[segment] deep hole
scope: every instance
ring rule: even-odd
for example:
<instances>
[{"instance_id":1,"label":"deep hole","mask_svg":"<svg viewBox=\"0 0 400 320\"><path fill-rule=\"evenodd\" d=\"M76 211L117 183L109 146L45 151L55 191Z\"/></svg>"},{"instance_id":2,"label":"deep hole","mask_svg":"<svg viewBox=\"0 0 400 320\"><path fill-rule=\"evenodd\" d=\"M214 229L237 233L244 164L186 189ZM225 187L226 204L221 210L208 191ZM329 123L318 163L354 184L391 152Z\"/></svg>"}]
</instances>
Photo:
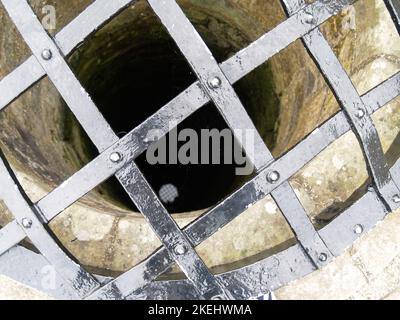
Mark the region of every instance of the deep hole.
<instances>
[{"instance_id":1,"label":"deep hole","mask_svg":"<svg viewBox=\"0 0 400 320\"><path fill-rule=\"evenodd\" d=\"M82 83L88 91L99 108L116 133L121 137L141 123L197 80L188 64L173 41L155 17L146 8L139 21L129 21L117 27L108 26L72 56L71 63ZM193 165L150 165L146 160L146 152L135 161L156 192L164 200L164 204L171 213L186 212L210 207L226 196L236 187L249 177L235 175L236 164L206 165L199 164ZM235 87L248 111L267 143L272 144L277 111L270 108L271 100L274 96L271 73L267 65L238 83ZM199 133L201 129L215 129L222 130L228 127L214 105L210 104L202 108L178 126L178 131L189 127ZM135 211L136 209L116 179L111 179L106 186L107 193L117 202ZM218 42L211 39L209 44L220 60L239 49L234 47L218 47ZM92 149L91 157L95 156L96 151ZM204 38L211 37L205 33ZM215 38L219 35L211 34ZM224 150L219 151L224 155ZM263 102L257 101L262 98Z\"/></svg>"},{"instance_id":2,"label":"deep hole","mask_svg":"<svg viewBox=\"0 0 400 320\"><path fill-rule=\"evenodd\" d=\"M233 163L229 164L224 164L223 157L225 150L225 141L221 138L221 147L220 154L221 164L213 164L210 158L208 164L189 164L185 165L179 164L155 165L151 165L146 161L146 152L138 158L137 162L140 168L153 187L156 192L160 193L160 196L168 210L176 213L203 209L213 205L227 195L236 186L242 181L246 180L247 176L236 176L235 168L241 165ZM189 128L195 131L200 141L201 137L201 130L206 129L216 129L220 132L228 127L214 105L209 104L196 112L177 127L177 133L181 132L181 130ZM161 143L165 141L167 148L172 144L173 134L169 134ZM202 150L199 140L198 152L200 159ZM178 141L178 149L186 143ZM168 200L168 195L172 193L171 197L175 195L175 199ZM208 154L212 155L211 146ZM163 194L167 197L166 202L163 198ZM168 163L172 162L168 155ZM231 152L233 160L233 148Z\"/></svg>"}]
</instances>

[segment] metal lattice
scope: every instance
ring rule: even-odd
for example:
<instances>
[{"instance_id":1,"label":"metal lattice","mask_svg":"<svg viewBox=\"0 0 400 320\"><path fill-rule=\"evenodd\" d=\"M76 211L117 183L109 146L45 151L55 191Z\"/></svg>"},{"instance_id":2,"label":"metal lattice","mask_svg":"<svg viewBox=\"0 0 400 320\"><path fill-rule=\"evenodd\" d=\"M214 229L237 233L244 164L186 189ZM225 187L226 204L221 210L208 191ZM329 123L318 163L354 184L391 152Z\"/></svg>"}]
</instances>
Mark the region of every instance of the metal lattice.
<instances>
[{"instance_id":1,"label":"metal lattice","mask_svg":"<svg viewBox=\"0 0 400 320\"><path fill-rule=\"evenodd\" d=\"M319 29L320 24L358 0L321 0L308 4L303 0L282 0L289 17L275 28L221 64L217 62L193 26L174 0L148 0L150 5L179 47L197 76L197 81L123 138L118 138L70 69L65 57L99 27L132 4L135 0L97 0L53 38L47 34L26 0L0 0L34 55L0 81L0 111L7 106L21 94L45 76L51 80L90 138L99 150L100 155L39 201L31 204L3 155L0 164L0 196L16 219L0 230L0 270L5 274L11 274L21 282L34 285L38 267L51 263L62 279L57 288L59 296L98 299L140 298L157 298L157 292L163 292L165 298L243 299L256 295L264 289L274 289L324 266L334 257L338 255L360 235L348 226L358 225L367 231L400 205L400 159L391 169L387 164L377 132L371 119L371 115L400 94L400 73L396 74L361 97ZM256 135L254 153L251 160L257 170L257 175L238 190L183 229L179 228L133 161L150 146L145 136L150 129L158 129L167 135L170 121L179 123L210 101L214 103L231 129L253 129L257 132L232 86L236 82L292 43L301 38L343 109L279 159L274 159L260 136ZM119 180L132 200L161 240L163 246L141 263L115 279L106 279L90 274L64 252L46 226L54 218L98 185L113 175ZM338 217L320 231L316 231L288 181L298 171L329 145L350 130L355 131L361 145L374 187ZM270 194L273 197L295 234L299 243L286 250L244 268L217 275L212 274L195 250L197 246L242 213L246 208ZM188 279L172 281L154 281L176 262ZM400 8L398 0L385 0L398 29ZM42 255L36 254L18 245L27 236ZM247 144L239 134L237 138L246 152Z\"/></svg>"}]
</instances>

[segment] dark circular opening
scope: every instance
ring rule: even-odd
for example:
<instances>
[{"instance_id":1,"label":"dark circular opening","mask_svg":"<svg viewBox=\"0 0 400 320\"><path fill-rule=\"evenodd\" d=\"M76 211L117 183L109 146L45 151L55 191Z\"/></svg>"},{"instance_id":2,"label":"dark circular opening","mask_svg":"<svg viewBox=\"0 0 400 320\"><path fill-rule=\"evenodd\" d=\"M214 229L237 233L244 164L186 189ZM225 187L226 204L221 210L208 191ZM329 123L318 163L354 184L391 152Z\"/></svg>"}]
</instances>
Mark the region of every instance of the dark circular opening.
<instances>
[{"instance_id":1,"label":"dark circular opening","mask_svg":"<svg viewBox=\"0 0 400 320\"><path fill-rule=\"evenodd\" d=\"M71 57L71 63L81 81L114 131L121 137L144 121L194 82L196 78L182 54L152 12L146 6L142 8L135 8L136 13L126 14L118 18L119 22L106 26ZM241 165L233 163L229 164L175 164L148 164L145 152L135 161L170 213L178 213L204 209L213 205L225 197L237 186L250 176L236 176L236 168ZM240 82L235 87L244 105L268 144L274 141L274 127L278 112L274 93L270 68L266 65ZM190 128L197 132L200 140L202 129L216 129L220 131L229 128L214 105L210 103L199 110L178 126L178 133L183 129ZM204 27L204 14L200 23L193 18L194 23L219 61L226 59L231 54L239 50L236 36L234 44L228 45L227 35L223 31L223 22L220 29L214 27L212 32ZM136 211L131 201L116 180L112 178L105 188L113 200ZM224 143L221 143L220 155L224 155ZM172 135L166 137L167 145L171 143ZM92 147L88 152L95 156L95 151ZM178 142L178 148L185 144L187 142ZM199 161L202 152L199 141ZM241 34L244 45L246 37ZM165 189L170 191L166 197Z\"/></svg>"}]
</instances>

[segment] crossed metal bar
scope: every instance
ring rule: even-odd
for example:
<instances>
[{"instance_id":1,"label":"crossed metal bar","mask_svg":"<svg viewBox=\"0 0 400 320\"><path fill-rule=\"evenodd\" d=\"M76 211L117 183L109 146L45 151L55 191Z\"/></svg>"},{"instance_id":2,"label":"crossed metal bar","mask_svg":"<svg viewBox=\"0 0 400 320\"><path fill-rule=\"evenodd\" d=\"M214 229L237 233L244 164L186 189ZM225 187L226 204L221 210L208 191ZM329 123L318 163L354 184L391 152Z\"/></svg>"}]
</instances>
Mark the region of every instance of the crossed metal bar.
<instances>
[{"instance_id":1,"label":"crossed metal bar","mask_svg":"<svg viewBox=\"0 0 400 320\"><path fill-rule=\"evenodd\" d=\"M184 14L174 0L147 0L190 64L199 80L123 138L119 140L69 68L64 58L87 36L135 1L96 1L52 39L47 34L25 0L1 0L34 55L0 82L0 109L4 108L45 75L53 82L70 108L100 151L100 155L37 203L31 204L22 190L12 186L20 186L4 158L0 165L0 181L9 187L1 189L0 194L17 219L0 230L0 255L28 236L35 245L81 298L110 299L139 296L142 291L150 296L153 289L160 286L173 298L186 287L189 291L183 296L209 299L246 298L260 289L243 273L248 269L259 270L260 266L269 270L266 274L281 274L281 284L308 273L325 264L354 240L355 235L346 233L337 245L331 241L332 230L348 221L362 221L365 230L371 227L389 211L400 207L397 199L399 192L395 181L399 181L400 163L389 170L375 129L369 115L400 94L399 73L387 80L362 97L358 95L350 80L317 27L345 7L352 4L355 0L326 1L321 0L308 5L302 0L284 0L290 17L275 28L225 62L219 65ZM236 138L244 148L257 171L256 177L226 199L185 228L180 230L134 163L134 159L148 148L150 143L145 138L150 129L159 129L167 135L170 121L178 123L212 100L231 129L252 129L255 134L255 146L247 145L238 134ZM263 142L232 87L234 83L299 38L302 38L318 66L330 84L343 109L281 158L275 160ZM52 246L52 235L45 228L47 223L111 175L116 176L163 243L163 247L137 266L103 286L57 247ZM371 191L320 232L316 231L290 185L288 179L336 139L351 129L357 134L365 155L367 166L375 183L376 191ZM199 244L243 212L249 206L269 194L273 196L300 243L279 254L286 267L272 265L275 257L271 257L244 269L216 276L212 275L193 248ZM154 282L158 276L166 271L175 260L189 280L173 282ZM359 217L359 208L368 205L376 212ZM298 262L294 271L288 272L287 267L294 261ZM390 11L397 13L392 1L388 0ZM274 281L268 280L268 286L272 290ZM272 172L278 179L270 179ZM319 42L316 47L311 40Z\"/></svg>"}]
</instances>

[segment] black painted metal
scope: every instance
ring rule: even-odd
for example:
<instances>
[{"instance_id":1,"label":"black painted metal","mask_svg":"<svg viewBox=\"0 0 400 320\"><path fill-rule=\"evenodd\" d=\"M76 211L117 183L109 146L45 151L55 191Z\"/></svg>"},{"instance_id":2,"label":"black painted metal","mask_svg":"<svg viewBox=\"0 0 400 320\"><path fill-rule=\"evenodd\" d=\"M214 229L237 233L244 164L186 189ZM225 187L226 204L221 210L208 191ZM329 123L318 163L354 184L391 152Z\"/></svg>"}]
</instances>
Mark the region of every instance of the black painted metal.
<instances>
[{"instance_id":1,"label":"black painted metal","mask_svg":"<svg viewBox=\"0 0 400 320\"><path fill-rule=\"evenodd\" d=\"M27 236L65 281L61 286L65 296L95 299L150 298L179 299L206 298L239 299L248 298L266 290L271 290L311 272L339 254L359 236L348 227L360 224L365 230L369 230L390 211L400 206L395 196L399 194L400 172L400 160L389 170L370 115L400 94L400 75L396 74L363 96L359 96L341 65L318 29L319 25L356 0L320 0L308 5L304 0L282 0L289 14L288 19L231 58L219 65L186 17L174 0L148 1L191 65L199 80L123 138L119 140L69 68L65 58L77 45L98 28L135 1L121 0L112 1L97 0L52 39L44 30L25 0L1 0L4 6L34 55L0 81L0 111L6 107L21 94L47 74L99 150L100 155L36 204L30 203L4 157L0 165L0 196L14 215L15 220L0 230L0 272L10 274L18 280L30 282L25 275L4 265L4 261L19 261L23 257L37 269L44 261L31 258L34 253L17 245ZM168 133L170 121L181 122L209 101L213 102L232 129L250 129L256 132L255 152L250 157L257 171L256 177L181 231L172 219L133 161L138 156L148 148L150 143L145 138L149 129L160 129L164 134ZM274 159L256 131L233 88L234 83L299 38L303 41L331 86L343 109L281 158ZM47 223L111 175L116 176L161 240L164 245L141 263L119 277L102 282L85 271L62 250L46 227ZM287 180L339 137L350 130L354 130L364 151L367 164L377 190L371 190L327 226L317 233ZM214 276L194 250L197 246L239 215L248 207L269 194L274 198L297 237L298 244L278 254L241 269ZM174 263L178 264L188 279L177 281L154 281ZM385 0L395 22L399 28L399 3L395 0ZM277 171L281 178L275 183L269 183L267 177L271 171ZM217 88L209 85L213 77L222 81ZM42 52L46 49L52 52L51 59L43 59ZM238 140L247 152L251 149L237 136ZM119 156L119 161L110 161L112 154ZM64 283L71 287L65 294Z\"/></svg>"}]
</instances>

